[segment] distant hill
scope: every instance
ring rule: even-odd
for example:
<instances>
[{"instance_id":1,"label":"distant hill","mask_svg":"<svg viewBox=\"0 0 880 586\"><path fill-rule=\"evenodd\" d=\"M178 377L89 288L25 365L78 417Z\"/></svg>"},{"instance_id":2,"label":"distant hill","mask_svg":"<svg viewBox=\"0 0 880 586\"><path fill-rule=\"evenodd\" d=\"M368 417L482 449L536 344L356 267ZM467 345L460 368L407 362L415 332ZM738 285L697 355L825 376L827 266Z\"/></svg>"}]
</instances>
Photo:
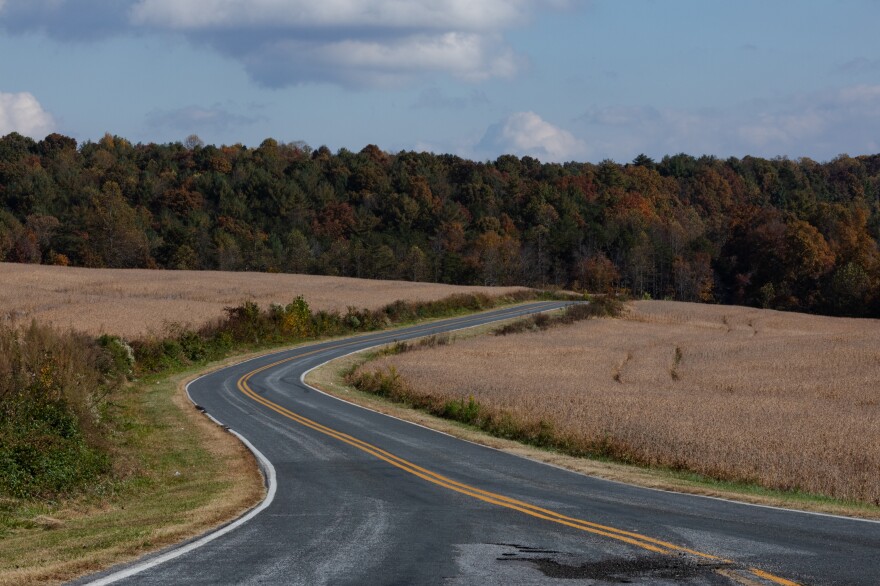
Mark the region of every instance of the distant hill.
<instances>
[{"instance_id":1,"label":"distant hill","mask_svg":"<svg viewBox=\"0 0 880 586\"><path fill-rule=\"evenodd\" d=\"M265 140L258 148L202 146L200 142L136 145L115 135L81 145L56 133L38 142L14 133L0 139L0 260L90 267L249 270L488 285L552 285L593 290L627 289L637 296L732 303L844 315L880 316L880 155L838 158L822 164L809 160L668 156L657 162L643 155L626 165L613 162L552 164L506 155L482 164L454 156L412 152L386 153L371 145L357 153Z\"/></svg>"}]
</instances>

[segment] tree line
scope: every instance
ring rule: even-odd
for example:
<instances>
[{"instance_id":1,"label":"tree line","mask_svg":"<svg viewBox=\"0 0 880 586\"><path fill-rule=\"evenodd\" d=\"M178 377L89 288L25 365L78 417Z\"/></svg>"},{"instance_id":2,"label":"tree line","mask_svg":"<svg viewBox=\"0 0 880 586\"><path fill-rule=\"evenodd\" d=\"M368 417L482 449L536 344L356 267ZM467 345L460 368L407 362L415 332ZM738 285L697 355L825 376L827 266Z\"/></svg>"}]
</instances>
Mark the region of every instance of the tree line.
<instances>
[{"instance_id":1,"label":"tree line","mask_svg":"<svg viewBox=\"0 0 880 586\"><path fill-rule=\"evenodd\" d=\"M387 153L370 144L358 153L266 139L259 147L205 145L196 137L172 144L136 144L111 134L79 145L74 139L55 133L38 142L13 132L0 139L0 261L99 267L290 272L464 284L553 286L593 291L628 291L637 296L739 304L842 315L880 317L880 155L837 158L827 161L673 155L656 161L642 154L630 163L542 163L531 157L500 156L495 161L475 162L452 155L410 152Z\"/></svg>"}]
</instances>

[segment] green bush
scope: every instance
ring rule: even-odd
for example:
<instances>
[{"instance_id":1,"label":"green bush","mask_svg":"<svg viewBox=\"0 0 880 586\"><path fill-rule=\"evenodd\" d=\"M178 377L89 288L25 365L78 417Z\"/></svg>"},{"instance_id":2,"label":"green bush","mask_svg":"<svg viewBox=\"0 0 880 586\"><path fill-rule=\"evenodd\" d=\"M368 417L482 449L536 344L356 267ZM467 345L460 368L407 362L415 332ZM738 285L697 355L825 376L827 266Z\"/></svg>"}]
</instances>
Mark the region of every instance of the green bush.
<instances>
[{"instance_id":1,"label":"green bush","mask_svg":"<svg viewBox=\"0 0 880 586\"><path fill-rule=\"evenodd\" d=\"M97 341L75 333L60 333L48 327L32 323L29 327L17 328L0 324L0 495L21 498L45 497L68 492L83 486L110 468L104 441L104 423L99 419L99 404L122 383L122 377L130 368L127 350L119 341L107 338Z\"/></svg>"},{"instance_id":2,"label":"green bush","mask_svg":"<svg viewBox=\"0 0 880 586\"><path fill-rule=\"evenodd\" d=\"M623 309L624 305L622 301L614 297L606 296L592 296L588 303L580 303L567 306L561 314L552 316L542 313L508 323L493 331L495 335L509 335L528 331L543 330L558 326L598 317L619 317Z\"/></svg>"},{"instance_id":3,"label":"green bush","mask_svg":"<svg viewBox=\"0 0 880 586\"><path fill-rule=\"evenodd\" d=\"M444 405L440 414L446 418L473 425L477 425L481 421L482 408L471 395L466 402L464 398L457 400L447 401Z\"/></svg>"},{"instance_id":4,"label":"green bush","mask_svg":"<svg viewBox=\"0 0 880 586\"><path fill-rule=\"evenodd\" d=\"M289 304L282 306L275 303L264 310L250 300L237 306L225 308L226 317L194 331L172 326L166 337L132 342L137 372L158 372L168 369L219 358L236 348L258 348L274 345L294 343L323 337L373 331L421 319L447 316L485 309L501 304L527 300L561 298L555 294L527 290L495 298L482 294L456 294L440 300L421 302L397 301L377 310L348 308L344 314L334 311L312 311L303 296L298 296ZM438 338L430 343L439 344L449 342Z\"/></svg>"},{"instance_id":5,"label":"green bush","mask_svg":"<svg viewBox=\"0 0 880 586\"><path fill-rule=\"evenodd\" d=\"M127 375L131 374L135 365L135 357L132 347L118 336L103 335L98 338L98 344L105 349L112 362L112 368L117 372Z\"/></svg>"},{"instance_id":6,"label":"green bush","mask_svg":"<svg viewBox=\"0 0 880 586\"><path fill-rule=\"evenodd\" d=\"M505 410L491 410L486 408L472 397L457 399L445 400L412 390L393 365L383 369L370 370L358 367L351 370L345 377L348 384L361 391L377 395L424 410L432 415L474 426L496 436L523 442L541 447L549 447L561 449L569 449L568 440L557 433L552 422L544 420L534 423L519 420Z\"/></svg>"}]
</instances>

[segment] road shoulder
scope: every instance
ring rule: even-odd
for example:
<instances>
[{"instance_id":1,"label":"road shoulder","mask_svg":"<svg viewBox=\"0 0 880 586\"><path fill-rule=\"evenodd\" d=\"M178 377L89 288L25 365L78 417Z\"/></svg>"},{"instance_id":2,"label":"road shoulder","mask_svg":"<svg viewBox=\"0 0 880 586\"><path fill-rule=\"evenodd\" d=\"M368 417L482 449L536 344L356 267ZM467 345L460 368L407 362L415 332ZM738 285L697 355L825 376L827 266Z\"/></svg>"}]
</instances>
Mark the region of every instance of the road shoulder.
<instances>
[{"instance_id":1,"label":"road shoulder","mask_svg":"<svg viewBox=\"0 0 880 586\"><path fill-rule=\"evenodd\" d=\"M112 493L104 495L88 495L45 504L37 517L27 516L0 540L0 559L10 562L0 564L0 584L58 584L129 562L177 543L186 541L238 518L263 500L265 493L264 481L252 454L236 437L207 418L190 402L185 389L187 383L207 373L267 352L242 355L219 362L206 369L202 367L140 381L131 385L118 401L129 422L123 435L113 439L120 444L121 458L136 461L135 474L109 487Z\"/></svg>"}]
</instances>

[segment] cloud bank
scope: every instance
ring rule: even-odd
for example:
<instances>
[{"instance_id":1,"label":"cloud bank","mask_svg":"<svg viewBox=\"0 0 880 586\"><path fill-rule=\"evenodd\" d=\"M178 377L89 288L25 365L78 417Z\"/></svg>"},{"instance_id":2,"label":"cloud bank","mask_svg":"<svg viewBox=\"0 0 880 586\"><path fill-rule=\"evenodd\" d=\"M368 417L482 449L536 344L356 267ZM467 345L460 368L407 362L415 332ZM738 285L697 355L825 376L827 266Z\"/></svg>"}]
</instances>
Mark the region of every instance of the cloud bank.
<instances>
[{"instance_id":1,"label":"cloud bank","mask_svg":"<svg viewBox=\"0 0 880 586\"><path fill-rule=\"evenodd\" d=\"M485 30L520 22L529 3L523 0L483 0L476 2L469 0L368 0L364 1L340 0L324 0L317 2L310 0L140 0L133 5L132 16L136 22L184 29L225 27L230 28L276 26L288 28L360 28L364 27L436 30Z\"/></svg>"},{"instance_id":2,"label":"cloud bank","mask_svg":"<svg viewBox=\"0 0 880 586\"><path fill-rule=\"evenodd\" d=\"M70 41L81 42L102 39L128 31L128 14L132 6L132 0L0 0L0 28L11 33L41 32L61 41Z\"/></svg>"},{"instance_id":3,"label":"cloud bank","mask_svg":"<svg viewBox=\"0 0 880 586\"><path fill-rule=\"evenodd\" d=\"M505 153L521 156L529 155L542 161L552 161L557 162L577 159L586 153L586 145L569 131L562 129L544 120L536 113L528 111L512 114L500 122L489 127L477 147L478 151L498 154Z\"/></svg>"},{"instance_id":4,"label":"cloud bank","mask_svg":"<svg viewBox=\"0 0 880 586\"><path fill-rule=\"evenodd\" d=\"M15 132L37 139L41 139L54 130L55 122L51 114L45 111L35 97L31 94L26 92L18 93L8 93L0 92L0 136Z\"/></svg>"},{"instance_id":5,"label":"cloud bank","mask_svg":"<svg viewBox=\"0 0 880 586\"><path fill-rule=\"evenodd\" d=\"M880 84L862 84L813 93L796 95L773 101L754 100L726 109L681 110L646 106L624 107L594 107L581 116L573 126L575 133L590 136L587 156L592 160L610 158L626 162L642 152L655 157L682 152L693 154L712 154L723 157L751 155L769 157L784 155L795 157L806 156L826 161L844 152L859 154L880 152Z\"/></svg>"},{"instance_id":6,"label":"cloud bank","mask_svg":"<svg viewBox=\"0 0 880 586\"><path fill-rule=\"evenodd\" d=\"M754 100L723 109L710 108L690 110L642 106L597 106L591 108L564 129L546 121L534 112L517 112L489 127L481 138L464 145L449 144L444 146L463 156L494 158L501 154L529 155L544 161L587 160L597 162L607 158L626 163L642 152L656 158L683 152L697 156L707 154L722 157L751 155L771 158L776 156L807 157L819 160L829 160L843 153L854 155L880 152L880 84L859 84L819 92L799 94L771 101ZM434 145L431 150L443 150L443 146Z\"/></svg>"},{"instance_id":7,"label":"cloud bank","mask_svg":"<svg viewBox=\"0 0 880 586\"><path fill-rule=\"evenodd\" d=\"M278 87L310 82L328 82L351 87L384 87L404 84L425 75L442 74L468 81L514 76L524 61L504 41L503 32L527 22L538 8L563 6L563 0L336 0L72 0L6 0L0 3L0 27L13 33L38 31L60 40L89 40L133 32L177 33L241 62L251 77L265 86Z\"/></svg>"}]
</instances>

